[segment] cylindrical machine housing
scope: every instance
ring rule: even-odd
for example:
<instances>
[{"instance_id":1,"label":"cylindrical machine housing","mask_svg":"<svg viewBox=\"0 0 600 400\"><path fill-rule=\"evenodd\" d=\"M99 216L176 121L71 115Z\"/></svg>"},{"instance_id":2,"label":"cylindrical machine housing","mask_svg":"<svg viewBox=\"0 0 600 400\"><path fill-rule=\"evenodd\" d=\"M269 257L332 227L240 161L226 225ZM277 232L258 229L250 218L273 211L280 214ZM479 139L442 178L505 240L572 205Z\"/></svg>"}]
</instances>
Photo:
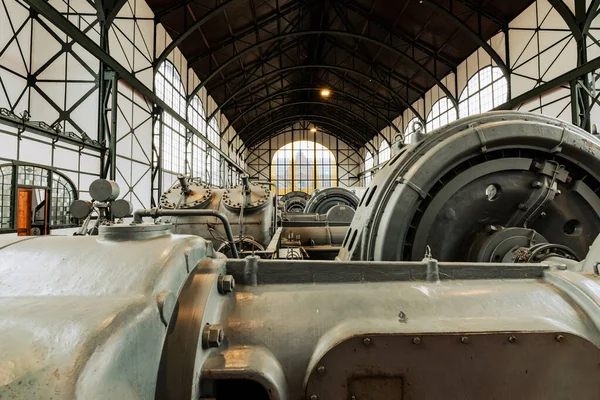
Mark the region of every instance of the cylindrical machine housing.
<instances>
[{"instance_id":1,"label":"cylindrical machine housing","mask_svg":"<svg viewBox=\"0 0 600 400\"><path fill-rule=\"evenodd\" d=\"M600 140L580 129L556 119L540 115L512 112L492 112L459 120L428 134L416 145L405 147L378 172L359 205L339 257L345 260L421 260L429 247L434 257L447 261L485 261L477 257L481 249L498 238L495 232L499 230L509 233L505 228L524 228L529 230L534 242L541 237L550 242L567 246L580 258L584 257L591 243L600 231ZM498 262L504 254L496 254Z\"/></svg>"},{"instance_id":2,"label":"cylindrical machine housing","mask_svg":"<svg viewBox=\"0 0 600 400\"><path fill-rule=\"evenodd\" d=\"M329 210L331 208L337 205L345 205L354 209L358 206L359 198L351 189L342 187L328 187L330 188L316 189L311 195L311 197L308 201L304 210L305 213L309 213L326 214Z\"/></svg>"},{"instance_id":3,"label":"cylindrical machine housing","mask_svg":"<svg viewBox=\"0 0 600 400\"><path fill-rule=\"evenodd\" d=\"M275 209L274 196L268 184L256 184L250 183L248 187L241 185L227 189L214 189L197 182L188 182L189 195L182 192L180 184L175 185L161 197L161 207L168 209L180 208L185 209L212 209L224 213L229 221L236 241L243 235L243 242L248 246L252 247L251 240L266 248L274 232L275 220ZM212 241L216 249L229 245L225 236L225 232L221 221L213 217L164 217L173 224L173 232L181 234L193 234Z\"/></svg>"}]
</instances>

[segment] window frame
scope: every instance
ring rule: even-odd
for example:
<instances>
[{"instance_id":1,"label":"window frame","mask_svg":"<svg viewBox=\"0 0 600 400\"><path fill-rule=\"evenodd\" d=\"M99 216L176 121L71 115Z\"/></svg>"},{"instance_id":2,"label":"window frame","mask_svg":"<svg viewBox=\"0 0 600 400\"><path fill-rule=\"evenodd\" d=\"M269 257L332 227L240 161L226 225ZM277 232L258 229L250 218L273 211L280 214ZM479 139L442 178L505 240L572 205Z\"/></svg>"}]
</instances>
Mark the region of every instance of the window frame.
<instances>
[{"instance_id":1,"label":"window frame","mask_svg":"<svg viewBox=\"0 0 600 400\"><path fill-rule=\"evenodd\" d=\"M271 160L271 178L276 188L277 195L281 196L293 191L301 191L309 194L316 189L321 188L338 186L337 164L335 155L329 148L315 141L299 140L281 146L274 154Z\"/></svg>"},{"instance_id":2,"label":"window frame","mask_svg":"<svg viewBox=\"0 0 600 400\"><path fill-rule=\"evenodd\" d=\"M384 139L380 145L379 147L378 156L378 164L381 165L388 161L391 157L391 149L389 143Z\"/></svg>"},{"instance_id":3,"label":"window frame","mask_svg":"<svg viewBox=\"0 0 600 400\"><path fill-rule=\"evenodd\" d=\"M508 81L500 68L492 65L488 65L481 68L469 78L459 97L458 112L460 118L487 112L508 101ZM482 75L486 74L490 70L489 78L489 82L482 86ZM489 88L489 97L482 98ZM471 109L476 103L476 107L471 111ZM484 77L483 80L486 81L488 77ZM476 82L476 88L474 82Z\"/></svg>"},{"instance_id":4,"label":"window frame","mask_svg":"<svg viewBox=\"0 0 600 400\"><path fill-rule=\"evenodd\" d=\"M426 121L425 132L428 133L444 126L458 119L458 111L451 101L448 97L441 97L433 104L427 116Z\"/></svg>"}]
</instances>

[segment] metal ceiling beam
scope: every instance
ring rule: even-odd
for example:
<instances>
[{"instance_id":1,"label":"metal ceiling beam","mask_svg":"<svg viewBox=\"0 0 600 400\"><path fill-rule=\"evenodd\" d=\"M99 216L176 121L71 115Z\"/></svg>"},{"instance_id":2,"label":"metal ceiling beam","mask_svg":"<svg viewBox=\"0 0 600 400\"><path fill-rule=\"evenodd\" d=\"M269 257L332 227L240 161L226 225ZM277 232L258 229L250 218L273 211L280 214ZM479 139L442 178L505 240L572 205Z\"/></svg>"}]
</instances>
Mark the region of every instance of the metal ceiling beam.
<instances>
[{"instance_id":1,"label":"metal ceiling beam","mask_svg":"<svg viewBox=\"0 0 600 400\"><path fill-rule=\"evenodd\" d=\"M364 57L357 54L355 50L336 40L332 42L336 47L345 51L350 55L362 61L370 68L375 72L379 72L385 74L390 78L392 78L397 81L408 87L415 92L421 96L425 95L426 91L418 87L414 84L410 82L411 78L405 78L400 76L388 67L383 66L372 61Z\"/></svg>"},{"instance_id":2,"label":"metal ceiling beam","mask_svg":"<svg viewBox=\"0 0 600 400\"><path fill-rule=\"evenodd\" d=\"M225 42L211 48L210 50L195 56L190 57L187 61L190 66L200 59L211 56L216 52L220 51L228 46L232 45L246 36L256 32L260 29L295 11L305 5L302 1L290 2L291 6L262 21L260 21L255 25L241 33L232 37Z\"/></svg>"},{"instance_id":3,"label":"metal ceiling beam","mask_svg":"<svg viewBox=\"0 0 600 400\"><path fill-rule=\"evenodd\" d=\"M261 47L273 42L282 41L289 38L294 38L313 35L324 35L349 37L366 41L377 45L397 55L401 58L407 61L414 67L422 72L430 79L436 83L457 108L458 106L455 96L451 93L447 87L424 66L408 55L388 44L367 36L344 31L324 30L306 31L299 31L278 35L257 43L245 49L228 59L223 63L199 84L193 89L191 96L195 95L201 89L216 76L219 74L230 64ZM499 61L504 65L502 60ZM486 46L490 46L484 42Z\"/></svg>"},{"instance_id":4,"label":"metal ceiling beam","mask_svg":"<svg viewBox=\"0 0 600 400\"><path fill-rule=\"evenodd\" d=\"M358 133L350 126L343 123L338 123L335 119L327 117L307 114L302 118L310 118L310 125L314 125L322 128L326 126L329 134L347 144L347 145L358 152L363 145L354 137ZM296 116L291 116L276 121L262 128L258 135L252 137L253 143L253 147L246 147L243 143L235 150L237 155L244 149L250 150L255 149L263 143L280 134L280 130L287 128L303 121L296 118ZM272 133L268 135L263 134L269 129ZM342 130L344 135L335 132ZM373 145L369 144L371 149L374 149ZM350 142L348 139L352 139Z\"/></svg>"},{"instance_id":5,"label":"metal ceiling beam","mask_svg":"<svg viewBox=\"0 0 600 400\"><path fill-rule=\"evenodd\" d=\"M126 82L135 90L162 109L168 112L175 119L192 132L198 135L207 144L212 146L208 139L200 134L186 119L177 113L163 101L149 88L133 75L128 69L124 67L57 10L45 0L25 0L32 8L49 21L97 59L108 66L117 73L120 79ZM243 172L242 168L219 148L215 149L226 161L239 170Z\"/></svg>"},{"instance_id":6,"label":"metal ceiling beam","mask_svg":"<svg viewBox=\"0 0 600 400\"><path fill-rule=\"evenodd\" d=\"M352 114L351 110L336 104L313 101L302 101L296 102L285 103L271 109L256 116L250 123L245 126L231 138L230 144L237 136L240 136L250 126L255 122L260 120L265 117L283 108L300 105L311 105L324 106L333 108L337 109L341 111L348 112L356 117L363 122L372 129L376 136L381 135L380 130L365 119L355 115L356 114ZM368 137L363 137L367 141L371 139Z\"/></svg>"},{"instance_id":7,"label":"metal ceiling beam","mask_svg":"<svg viewBox=\"0 0 600 400\"><path fill-rule=\"evenodd\" d=\"M500 56L487 42L474 31L463 21L455 15L445 8L441 6L432 0L422 0L422 4L428 6L436 12L441 14L469 36L473 40L489 54L492 59L501 70L507 79L510 75L510 71L503 59Z\"/></svg>"},{"instance_id":8,"label":"metal ceiling beam","mask_svg":"<svg viewBox=\"0 0 600 400\"><path fill-rule=\"evenodd\" d=\"M49 126L45 123L40 121L31 121L18 116L6 109L0 107L0 123L4 125L11 126L17 129L18 135L19 137L22 132L33 132L42 136L53 139L53 142L58 141L64 142L82 148L88 148L100 152L105 150L104 144L92 139L70 132L64 132L58 131Z\"/></svg>"},{"instance_id":9,"label":"metal ceiling beam","mask_svg":"<svg viewBox=\"0 0 600 400\"><path fill-rule=\"evenodd\" d=\"M565 22L571 31L573 35L577 41L581 40L583 36L580 28L577 23L574 15L566 4L561 0L548 0L548 2L559 14Z\"/></svg>"},{"instance_id":10,"label":"metal ceiling beam","mask_svg":"<svg viewBox=\"0 0 600 400\"><path fill-rule=\"evenodd\" d=\"M168 7L165 8L154 13L154 15L155 21L160 22L163 17L183 7L187 6L190 2L192 0L183 0L178 3L173 4Z\"/></svg>"},{"instance_id":11,"label":"metal ceiling beam","mask_svg":"<svg viewBox=\"0 0 600 400\"><path fill-rule=\"evenodd\" d=\"M375 20L368 12L362 9L351 1L345 0L335 0L340 4L347 9L350 10L359 15L367 21L385 31L389 34L397 37L404 41L408 44L416 48L420 51L435 59L437 61L453 69L456 68L456 63L441 56L424 44L419 43L415 40L404 33L405 32L400 31L384 22Z\"/></svg>"},{"instance_id":12,"label":"metal ceiling beam","mask_svg":"<svg viewBox=\"0 0 600 400\"><path fill-rule=\"evenodd\" d=\"M293 123L302 121L303 120L317 121L316 125L321 124L335 128L347 130L349 133L353 133L353 137L355 140L355 144L350 143L347 141L347 137L340 135L333 135L345 143L351 146L353 149L358 151L364 145L356 138L361 138L360 133L355 130L351 125L333 118L317 114L305 114L301 115L294 115L282 118L268 125L262 127L249 139L251 141L262 136L263 132L267 130L277 129L292 125ZM250 150L256 147L247 147L243 143L235 150L238 155L243 146L249 150ZM370 145L371 149L375 151L375 149L368 141L365 146Z\"/></svg>"},{"instance_id":13,"label":"metal ceiling beam","mask_svg":"<svg viewBox=\"0 0 600 400\"><path fill-rule=\"evenodd\" d=\"M261 58L258 63L248 65L247 68L254 68L257 70L267 64L267 62L279 56L283 53L298 46L298 43L293 43L284 47L280 47L278 51ZM339 48L346 51L355 58L364 62L368 67L370 60L362 56L351 50L349 50L339 42L335 41L334 44ZM234 81L240 77L246 75L247 71L242 71L232 76L228 76L228 80L218 84L213 88L213 92L218 87L220 87L227 83ZM386 73L393 79L405 85L408 85L409 80L400 77L392 71L386 70L382 73ZM422 96L426 93L424 91L413 84L409 86L411 90ZM383 67L378 65L370 65L371 69L378 70L383 69ZM360 86L352 81L347 80L355 86ZM372 93L376 95L376 92Z\"/></svg>"},{"instance_id":14,"label":"metal ceiling beam","mask_svg":"<svg viewBox=\"0 0 600 400\"><path fill-rule=\"evenodd\" d=\"M324 133L337 139L339 139L338 135L334 133L322 123L313 124L306 121L302 121L308 123L305 123L306 127L294 128L288 122L288 125L281 128L277 128L278 130L269 136L259 141L254 145L250 148L244 148L252 153L258 151L267 151L267 149L259 149L259 146L266 142L272 138L290 133L296 133L300 135L302 134L298 132L304 129L309 129L308 125L313 125L318 127L318 133ZM364 157L361 155L359 147L352 147L348 148L353 151L360 160L362 162L364 162ZM319 143L326 147L327 147L325 143L319 142L315 138L314 142ZM346 159L350 158L348 156L343 154L343 157ZM277 149L272 149L270 150L274 151ZM314 135L311 132L310 135ZM302 137L298 138L302 140ZM344 150L338 150L341 152ZM255 156L258 158L259 156Z\"/></svg>"},{"instance_id":15,"label":"metal ceiling beam","mask_svg":"<svg viewBox=\"0 0 600 400\"><path fill-rule=\"evenodd\" d=\"M220 4L194 23L190 27L171 42L156 59L154 63L154 67L155 71L175 48L176 48L190 35L195 31L203 26L207 22L225 10L227 6L233 3L242 1L240 0L223 0Z\"/></svg>"},{"instance_id":16,"label":"metal ceiling beam","mask_svg":"<svg viewBox=\"0 0 600 400\"><path fill-rule=\"evenodd\" d=\"M275 137L294 131L298 133L298 129L291 128L290 122L285 122L275 128L278 130L267 136L263 136L260 140L256 141L254 145L250 148L243 148L242 151L247 149L250 153L258 150L261 145ZM364 161L364 157L360 154L360 150L363 146L359 144L349 144L338 134L333 132L328 126L326 122L320 122L316 123L309 123L317 128L318 132L324 133L329 135L348 145L350 149L358 155L361 161ZM368 148L375 149L372 145Z\"/></svg>"},{"instance_id":17,"label":"metal ceiling beam","mask_svg":"<svg viewBox=\"0 0 600 400\"><path fill-rule=\"evenodd\" d=\"M593 0L588 9L587 14L586 20L582 29L582 34L586 36L589 32L592 23L595 18L598 14L598 9L600 6L600 0Z\"/></svg>"},{"instance_id":18,"label":"metal ceiling beam","mask_svg":"<svg viewBox=\"0 0 600 400\"><path fill-rule=\"evenodd\" d=\"M271 71L245 85L222 102L211 115L211 118L228 103L233 98L256 83L263 80L270 75L281 74L286 72L311 68L317 68L329 70L337 70L360 76L377 84L386 89L391 95L393 97L397 98L400 102L402 104L409 109L418 117L420 121L424 123L424 120L420 113L410 104L404 99L397 94L395 90L389 87L383 83L372 77L359 71L345 67L321 64L317 64L315 65L300 65L288 67ZM191 93L190 98L194 96L194 92Z\"/></svg>"},{"instance_id":19,"label":"metal ceiling beam","mask_svg":"<svg viewBox=\"0 0 600 400\"><path fill-rule=\"evenodd\" d=\"M492 22L502 27L506 26L510 22L504 20L489 12L483 8L479 5L469 0L455 0L459 3L463 5L469 9L476 12L480 15Z\"/></svg>"},{"instance_id":20,"label":"metal ceiling beam","mask_svg":"<svg viewBox=\"0 0 600 400\"><path fill-rule=\"evenodd\" d=\"M221 133L227 132L228 128L234 125L240 119L249 112L272 100L287 94L305 91L317 91L322 90L319 88L297 88L293 89L284 89L264 98L248 107L233 120L227 126ZM388 118L380 111L369 105L360 98L335 90L333 95L338 95L342 97L347 97L352 102L364 105L366 107L371 111L373 115L378 115L386 122L396 130L396 132L400 133L399 128ZM230 140L229 144L231 144Z\"/></svg>"},{"instance_id":21,"label":"metal ceiling beam","mask_svg":"<svg viewBox=\"0 0 600 400\"><path fill-rule=\"evenodd\" d=\"M110 26L114 20L117 16L120 10L127 2L127 0L115 0L105 14L106 21L105 19L106 26Z\"/></svg>"},{"instance_id":22,"label":"metal ceiling beam","mask_svg":"<svg viewBox=\"0 0 600 400\"><path fill-rule=\"evenodd\" d=\"M586 63L581 66L571 70L519 96L514 98L503 104L495 108L494 110L511 110L530 100L573 80L579 77L594 71L600 69L600 56Z\"/></svg>"}]
</instances>

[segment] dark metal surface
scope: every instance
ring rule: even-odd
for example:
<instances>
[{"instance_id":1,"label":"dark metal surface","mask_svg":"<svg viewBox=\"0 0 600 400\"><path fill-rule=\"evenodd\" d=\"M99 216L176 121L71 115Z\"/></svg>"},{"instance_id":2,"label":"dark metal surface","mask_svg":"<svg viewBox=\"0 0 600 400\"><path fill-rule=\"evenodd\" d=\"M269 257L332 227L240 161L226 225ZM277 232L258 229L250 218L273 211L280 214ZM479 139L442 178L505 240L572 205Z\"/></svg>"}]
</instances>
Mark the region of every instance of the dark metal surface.
<instances>
[{"instance_id":1,"label":"dark metal surface","mask_svg":"<svg viewBox=\"0 0 600 400\"><path fill-rule=\"evenodd\" d=\"M475 260L468 255L478 254L472 246L491 234L488 226L531 228L552 243L567 245L582 259L600 230L600 199L595 192L600 186L600 140L576 127L548 117L514 112L498 112L462 119L427 135L422 142L393 157L377 174L357 210L344 248L340 253L341 259L384 260L420 260L429 245L434 257L444 261Z\"/></svg>"},{"instance_id":2,"label":"dark metal surface","mask_svg":"<svg viewBox=\"0 0 600 400\"><path fill-rule=\"evenodd\" d=\"M302 213L306 206L306 204L310 197L311 196L306 193L298 191L292 191L280 197L279 200L283 205L282 212L295 212Z\"/></svg>"},{"instance_id":3,"label":"dark metal surface","mask_svg":"<svg viewBox=\"0 0 600 400\"><path fill-rule=\"evenodd\" d=\"M318 189L313 192L304 209L304 213L308 213L325 214L333 207L340 204L345 205L354 209L358 206L359 199L352 191L351 189L340 187L329 187L331 188Z\"/></svg>"}]
</instances>

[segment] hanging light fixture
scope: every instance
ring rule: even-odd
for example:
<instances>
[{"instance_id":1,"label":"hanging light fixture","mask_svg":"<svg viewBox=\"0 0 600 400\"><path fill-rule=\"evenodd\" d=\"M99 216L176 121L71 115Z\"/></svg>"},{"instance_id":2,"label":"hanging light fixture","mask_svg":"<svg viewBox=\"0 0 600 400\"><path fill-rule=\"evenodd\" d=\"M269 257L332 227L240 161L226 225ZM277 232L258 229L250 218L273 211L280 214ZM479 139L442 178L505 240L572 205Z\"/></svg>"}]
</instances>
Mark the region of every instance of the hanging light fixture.
<instances>
[{"instance_id":1,"label":"hanging light fixture","mask_svg":"<svg viewBox=\"0 0 600 400\"><path fill-rule=\"evenodd\" d=\"M324 88L322 89L321 89L320 93L323 98L327 98L331 95L331 91L329 89L325 88Z\"/></svg>"},{"instance_id":2,"label":"hanging light fixture","mask_svg":"<svg viewBox=\"0 0 600 400\"><path fill-rule=\"evenodd\" d=\"M317 132L317 128L313 126L310 130L311 133L315 133Z\"/></svg>"}]
</instances>

